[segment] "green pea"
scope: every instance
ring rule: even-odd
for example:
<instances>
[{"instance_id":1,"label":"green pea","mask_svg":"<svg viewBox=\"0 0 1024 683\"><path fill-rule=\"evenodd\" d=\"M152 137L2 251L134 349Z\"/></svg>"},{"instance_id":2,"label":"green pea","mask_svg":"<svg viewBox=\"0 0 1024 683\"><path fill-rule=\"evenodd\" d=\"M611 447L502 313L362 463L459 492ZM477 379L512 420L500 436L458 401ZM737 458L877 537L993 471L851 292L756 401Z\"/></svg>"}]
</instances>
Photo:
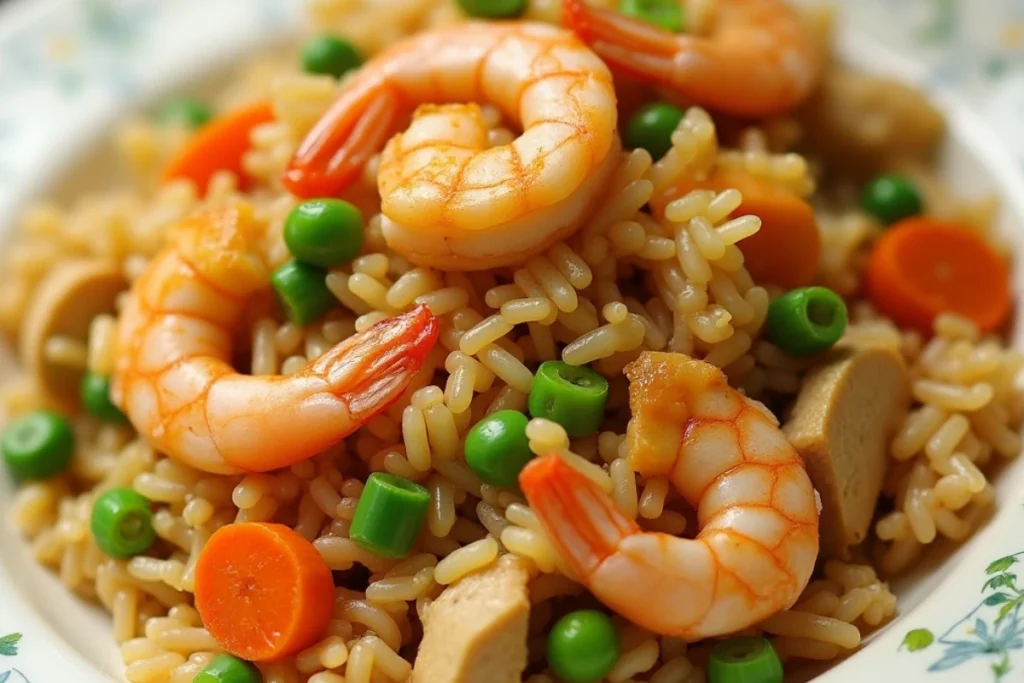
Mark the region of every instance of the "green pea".
<instances>
[{"instance_id":1,"label":"green pea","mask_svg":"<svg viewBox=\"0 0 1024 683\"><path fill-rule=\"evenodd\" d=\"M117 488L104 492L94 503L91 516L91 529L97 544L104 553L115 558L126 559L140 554L149 549L155 540L156 536L152 523L151 503L147 498L130 488Z\"/></svg>"},{"instance_id":2,"label":"green pea","mask_svg":"<svg viewBox=\"0 0 1024 683\"><path fill-rule=\"evenodd\" d=\"M215 658L194 678L192 683L262 683L263 679L259 669L250 663L228 654L221 654Z\"/></svg>"},{"instance_id":3,"label":"green pea","mask_svg":"<svg viewBox=\"0 0 1024 683\"><path fill-rule=\"evenodd\" d=\"M674 33L681 33L684 29L684 15L681 0L619 0L619 11L623 14L631 16Z\"/></svg>"},{"instance_id":4,"label":"green pea","mask_svg":"<svg viewBox=\"0 0 1024 683\"><path fill-rule=\"evenodd\" d=\"M637 111L630 119L627 125L624 137L627 147L646 149L651 155L654 160L658 160L672 148L671 137L685 115L685 111L668 103L657 102L646 105Z\"/></svg>"},{"instance_id":5,"label":"green pea","mask_svg":"<svg viewBox=\"0 0 1024 683\"><path fill-rule=\"evenodd\" d=\"M95 417L105 422L118 423L126 423L127 419L120 409L110 401L110 377L89 372L83 376L80 387L80 398L87 411Z\"/></svg>"},{"instance_id":6,"label":"green pea","mask_svg":"<svg viewBox=\"0 0 1024 683\"><path fill-rule=\"evenodd\" d=\"M842 298L828 288L815 286L791 290L770 303L766 321L768 338L787 355L797 357L817 354L833 346L844 334L848 320L846 305Z\"/></svg>"},{"instance_id":7,"label":"green pea","mask_svg":"<svg viewBox=\"0 0 1024 683\"><path fill-rule=\"evenodd\" d=\"M38 411L24 416L11 423L4 432L0 446L4 462L15 478L22 480L36 480L49 478L63 471L71 460L74 449L74 433L68 421L58 413L50 411Z\"/></svg>"},{"instance_id":8,"label":"green pea","mask_svg":"<svg viewBox=\"0 0 1024 683\"><path fill-rule=\"evenodd\" d=\"M301 203L290 213L285 222L283 232L284 240L295 259L304 263L328 268L348 262L357 256L363 244L363 219L358 209L348 202L337 199L315 199Z\"/></svg>"},{"instance_id":9,"label":"green pea","mask_svg":"<svg viewBox=\"0 0 1024 683\"><path fill-rule=\"evenodd\" d=\"M370 475L359 498L349 533L350 538L359 545L380 556L394 558L406 557L410 552L424 521L430 498L428 491L419 484L388 473L377 472Z\"/></svg>"},{"instance_id":10,"label":"green pea","mask_svg":"<svg viewBox=\"0 0 1024 683\"><path fill-rule=\"evenodd\" d=\"M538 368L528 401L529 413L536 418L545 418L560 424L571 437L583 437L597 432L602 422L609 389L608 381L601 375L587 367L572 366L560 361L547 361Z\"/></svg>"},{"instance_id":11,"label":"green pea","mask_svg":"<svg viewBox=\"0 0 1024 683\"><path fill-rule=\"evenodd\" d=\"M526 11L527 0L457 0L458 4L464 13L470 17L485 19L499 19L519 17Z\"/></svg>"},{"instance_id":12,"label":"green pea","mask_svg":"<svg viewBox=\"0 0 1024 683\"><path fill-rule=\"evenodd\" d=\"M184 126L190 128L199 128L210 120L213 115L211 108L202 101L192 98L183 97L169 100L161 106L157 113L157 120L163 124Z\"/></svg>"},{"instance_id":13,"label":"green pea","mask_svg":"<svg viewBox=\"0 0 1024 683\"><path fill-rule=\"evenodd\" d=\"M306 44L302 52L302 66L307 73L329 75L339 78L349 71L359 67L363 61L362 57L357 49L348 41L333 35L323 35L311 39Z\"/></svg>"},{"instance_id":14,"label":"green pea","mask_svg":"<svg viewBox=\"0 0 1024 683\"><path fill-rule=\"evenodd\" d=\"M297 325L305 325L323 316L336 302L325 281L327 273L324 269L292 260L278 268L271 276L271 283L289 319Z\"/></svg>"},{"instance_id":15,"label":"green pea","mask_svg":"<svg viewBox=\"0 0 1024 683\"><path fill-rule=\"evenodd\" d=\"M708 683L783 683L783 668L781 662L769 641L762 637L735 637L720 642L715 645L710 656L707 669Z\"/></svg>"},{"instance_id":16,"label":"green pea","mask_svg":"<svg viewBox=\"0 0 1024 683\"><path fill-rule=\"evenodd\" d=\"M619 658L621 646L619 634L611 619L605 614L596 610L579 610L565 615L554 624L549 633L547 641L547 656L548 664L560 678L570 683L591 683L605 677Z\"/></svg>"},{"instance_id":17,"label":"green pea","mask_svg":"<svg viewBox=\"0 0 1024 683\"><path fill-rule=\"evenodd\" d=\"M511 487L516 485L519 473L533 456L526 433L528 418L523 413L513 410L502 410L485 417L470 430L465 439L465 457L467 465L486 483L500 487Z\"/></svg>"},{"instance_id":18,"label":"green pea","mask_svg":"<svg viewBox=\"0 0 1024 683\"><path fill-rule=\"evenodd\" d=\"M923 203L920 192L914 183L907 177L897 174L888 174L876 177L864 188L861 203L864 210L882 222L888 225L923 212Z\"/></svg>"}]
</instances>

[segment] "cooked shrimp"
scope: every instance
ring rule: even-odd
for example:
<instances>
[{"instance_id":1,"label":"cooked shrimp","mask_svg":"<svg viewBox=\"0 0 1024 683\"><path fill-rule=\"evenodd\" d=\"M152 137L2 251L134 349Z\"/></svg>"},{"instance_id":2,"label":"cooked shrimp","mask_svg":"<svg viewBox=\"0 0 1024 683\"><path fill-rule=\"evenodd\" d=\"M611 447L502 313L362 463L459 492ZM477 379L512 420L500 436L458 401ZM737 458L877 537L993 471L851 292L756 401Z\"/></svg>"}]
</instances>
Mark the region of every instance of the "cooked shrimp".
<instances>
[{"instance_id":1,"label":"cooked shrimp","mask_svg":"<svg viewBox=\"0 0 1024 683\"><path fill-rule=\"evenodd\" d=\"M524 22L472 22L413 36L367 62L299 147L283 179L290 192L303 197L336 195L356 179L369 158L384 146L378 176L387 245L417 264L460 270L478 270L520 262L576 231L596 202L619 156L616 98L611 74L601 60L570 32L544 24ZM492 103L524 131L511 143L490 147L479 103ZM411 126L384 144L415 109Z\"/></svg>"},{"instance_id":2,"label":"cooked shrimp","mask_svg":"<svg viewBox=\"0 0 1024 683\"><path fill-rule=\"evenodd\" d=\"M682 355L647 352L627 368L633 417L627 429L627 450L634 469L645 476L667 476L685 501L696 510L700 531L694 540L643 530L617 507L610 497L558 455L532 461L519 476L523 492L568 566L598 599L633 622L656 633L694 640L739 631L793 604L810 578L818 550L818 499L802 462L766 409L734 391L718 368Z\"/></svg>"},{"instance_id":3,"label":"cooked shrimp","mask_svg":"<svg viewBox=\"0 0 1024 683\"><path fill-rule=\"evenodd\" d=\"M390 319L345 340L291 376L254 376L237 373L231 365L232 332L251 296L268 290L270 269L263 256L262 235L247 206L241 205L188 218L173 228L167 245L133 286L117 328L118 358L113 376L111 398L158 450L201 470L216 473L267 471L299 462L340 441L399 397L438 337L437 322L424 306Z\"/></svg>"},{"instance_id":4,"label":"cooked shrimp","mask_svg":"<svg viewBox=\"0 0 1024 683\"><path fill-rule=\"evenodd\" d=\"M589 6L585 0L564 0L564 15L568 24L613 69L660 87L665 97L739 116L763 117L783 113L796 107L810 94L822 70L822 57L812 36L795 11L780 0L717 0L713 34L709 36L677 34L612 10Z\"/></svg>"}]
</instances>

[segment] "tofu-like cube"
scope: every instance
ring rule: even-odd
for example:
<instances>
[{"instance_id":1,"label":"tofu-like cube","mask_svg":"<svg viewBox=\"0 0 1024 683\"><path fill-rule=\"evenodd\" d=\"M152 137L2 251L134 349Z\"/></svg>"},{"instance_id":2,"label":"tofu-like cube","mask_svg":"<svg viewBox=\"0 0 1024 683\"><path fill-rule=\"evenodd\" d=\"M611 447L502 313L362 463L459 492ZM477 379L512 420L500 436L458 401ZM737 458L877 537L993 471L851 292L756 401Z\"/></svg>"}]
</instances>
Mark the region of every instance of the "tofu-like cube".
<instances>
[{"instance_id":1,"label":"tofu-like cube","mask_svg":"<svg viewBox=\"0 0 1024 683\"><path fill-rule=\"evenodd\" d=\"M804 459L810 478L821 497L822 509L820 527L822 557L849 560L851 550L867 537L889 461L888 450L892 438L908 412L910 400L909 380L905 364L896 352L879 348L860 349L837 347L827 363L814 369L806 376L789 418L782 430Z\"/></svg>"},{"instance_id":2,"label":"tofu-like cube","mask_svg":"<svg viewBox=\"0 0 1024 683\"><path fill-rule=\"evenodd\" d=\"M468 576L447 589L431 604L425 620L423 637L415 662L411 683L519 683L527 664L527 641L530 604L528 590L530 571L528 562L513 555L505 555L487 569Z\"/></svg>"}]
</instances>

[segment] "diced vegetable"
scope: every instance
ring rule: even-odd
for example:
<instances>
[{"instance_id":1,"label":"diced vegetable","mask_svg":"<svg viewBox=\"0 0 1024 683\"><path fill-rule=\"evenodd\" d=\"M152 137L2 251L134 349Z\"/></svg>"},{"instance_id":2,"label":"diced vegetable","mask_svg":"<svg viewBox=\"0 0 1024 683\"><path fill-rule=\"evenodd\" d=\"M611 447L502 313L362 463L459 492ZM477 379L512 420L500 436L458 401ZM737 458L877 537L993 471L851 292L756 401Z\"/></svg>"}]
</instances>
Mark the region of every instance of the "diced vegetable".
<instances>
[{"instance_id":1,"label":"diced vegetable","mask_svg":"<svg viewBox=\"0 0 1024 683\"><path fill-rule=\"evenodd\" d=\"M663 211L668 201L683 196L694 189L709 189L719 192L732 188L739 190L742 195L742 204L731 216L755 215L761 219L761 230L739 241L738 246L743 253L745 266L756 283L774 285L787 289L807 286L813 282L820 264L821 240L813 209L808 203L786 188L772 181L754 175L744 169L732 167L719 167L704 181L682 180L651 201Z\"/></svg>"},{"instance_id":2,"label":"diced vegetable","mask_svg":"<svg viewBox=\"0 0 1024 683\"><path fill-rule=\"evenodd\" d=\"M886 174L874 178L864 189L861 201L863 209L887 225L920 214L924 208L919 190L909 178L898 174Z\"/></svg>"},{"instance_id":3,"label":"diced vegetable","mask_svg":"<svg viewBox=\"0 0 1024 683\"><path fill-rule=\"evenodd\" d=\"M844 334L848 320L846 305L842 298L828 288L815 286L791 290L770 303L766 321L767 333L771 341L788 355L798 357L820 353L835 344Z\"/></svg>"},{"instance_id":4,"label":"diced vegetable","mask_svg":"<svg viewBox=\"0 0 1024 683\"><path fill-rule=\"evenodd\" d=\"M196 565L195 604L205 626L220 647L230 654L252 662L279 660L314 644L327 627L333 612L335 597L332 572L314 546L295 531L281 524L247 522L226 525L214 533L204 547Z\"/></svg>"},{"instance_id":5,"label":"diced vegetable","mask_svg":"<svg viewBox=\"0 0 1024 683\"><path fill-rule=\"evenodd\" d=\"M571 437L587 436L597 432L603 419L609 388L607 379L589 368L572 366L560 361L547 361L538 368L528 402L530 414L536 418L545 418L561 425Z\"/></svg>"},{"instance_id":6,"label":"diced vegetable","mask_svg":"<svg viewBox=\"0 0 1024 683\"><path fill-rule=\"evenodd\" d=\"M619 0L619 12L631 16L674 33L681 33L684 29L684 17L682 3L678 0Z\"/></svg>"},{"instance_id":7,"label":"diced vegetable","mask_svg":"<svg viewBox=\"0 0 1024 683\"><path fill-rule=\"evenodd\" d=\"M317 319L326 313L336 301L325 283L326 271L320 267L293 261L280 266L271 276L271 283L289 319L296 324L304 325Z\"/></svg>"},{"instance_id":8,"label":"diced vegetable","mask_svg":"<svg viewBox=\"0 0 1024 683\"><path fill-rule=\"evenodd\" d=\"M385 557L402 558L408 555L423 524L430 498L427 490L421 485L387 473L377 472L370 475L359 499L349 533L351 539L371 552Z\"/></svg>"},{"instance_id":9,"label":"diced vegetable","mask_svg":"<svg viewBox=\"0 0 1024 683\"><path fill-rule=\"evenodd\" d=\"M926 334L931 333L934 319L943 312L955 313L971 320L984 332L996 330L1007 320L1011 303L1009 273L1006 262L980 237L962 226L926 217L916 217L899 222L883 234L873 247L865 273L865 287L868 297L877 309L901 325L915 328Z\"/></svg>"},{"instance_id":10,"label":"diced vegetable","mask_svg":"<svg viewBox=\"0 0 1024 683\"><path fill-rule=\"evenodd\" d=\"M528 419L523 413L513 410L502 410L485 417L470 430L465 439L465 459L470 468L486 483L500 487L511 487L516 485L519 472L533 456L526 433Z\"/></svg>"},{"instance_id":11,"label":"diced vegetable","mask_svg":"<svg viewBox=\"0 0 1024 683\"><path fill-rule=\"evenodd\" d=\"M74 450L74 436L71 426L63 416L51 411L37 411L24 416L11 423L4 432L0 446L4 462L15 478L22 480L35 480L49 478L63 471L70 461Z\"/></svg>"},{"instance_id":12,"label":"diced vegetable","mask_svg":"<svg viewBox=\"0 0 1024 683\"><path fill-rule=\"evenodd\" d=\"M627 125L624 137L626 146L633 149L640 148L646 149L651 155L654 160L658 160L672 148L671 137L686 114L683 110L671 104L660 102L656 102L644 106L632 115Z\"/></svg>"},{"instance_id":13,"label":"diced vegetable","mask_svg":"<svg viewBox=\"0 0 1024 683\"><path fill-rule=\"evenodd\" d=\"M618 630L610 618L602 612L595 610L578 610L565 615L552 626L547 639L547 658L549 666L560 678L570 683L590 683L603 679L619 658L621 646Z\"/></svg>"},{"instance_id":14,"label":"diced vegetable","mask_svg":"<svg viewBox=\"0 0 1024 683\"><path fill-rule=\"evenodd\" d=\"M476 18L489 19L514 18L523 14L527 6L526 0L457 0L460 7L467 16Z\"/></svg>"},{"instance_id":15,"label":"diced vegetable","mask_svg":"<svg viewBox=\"0 0 1024 683\"><path fill-rule=\"evenodd\" d=\"M221 654L215 658L194 678L192 683L262 683L263 679L259 670L252 664L228 654Z\"/></svg>"},{"instance_id":16,"label":"diced vegetable","mask_svg":"<svg viewBox=\"0 0 1024 683\"><path fill-rule=\"evenodd\" d=\"M781 662L769 641L762 637L735 637L717 643L712 650L707 669L708 683L783 683L783 668Z\"/></svg>"},{"instance_id":17,"label":"diced vegetable","mask_svg":"<svg viewBox=\"0 0 1024 683\"><path fill-rule=\"evenodd\" d=\"M151 503L147 498L130 488L117 488L106 491L95 500L91 515L91 530L97 544L104 553L114 558L125 559L138 555L149 549L155 540L156 536L152 523L152 514Z\"/></svg>"},{"instance_id":18,"label":"diced vegetable","mask_svg":"<svg viewBox=\"0 0 1024 683\"><path fill-rule=\"evenodd\" d=\"M295 259L305 263L326 268L346 263L357 256L362 246L364 236L362 215L356 207L345 201L337 199L316 199L302 202L290 213L285 222L283 232L285 242Z\"/></svg>"},{"instance_id":19,"label":"diced vegetable","mask_svg":"<svg viewBox=\"0 0 1024 683\"><path fill-rule=\"evenodd\" d=\"M83 376L80 391L80 396L82 403L91 415L103 421L114 423L122 423L127 422L126 416L110 400L110 377L89 372Z\"/></svg>"},{"instance_id":20,"label":"diced vegetable","mask_svg":"<svg viewBox=\"0 0 1024 683\"><path fill-rule=\"evenodd\" d=\"M190 128L198 128L208 122L212 117L212 112L208 105L197 99L183 97L169 100L158 110L157 117L159 123L184 126Z\"/></svg>"},{"instance_id":21,"label":"diced vegetable","mask_svg":"<svg viewBox=\"0 0 1024 683\"><path fill-rule=\"evenodd\" d=\"M215 118L198 130L183 148L164 170L163 180L187 179L193 182L201 194L205 194L209 181L216 172L223 170L234 172L243 188L248 179L242 165L243 157L250 147L250 139L253 130L260 125L275 120L270 102L258 102Z\"/></svg>"},{"instance_id":22,"label":"diced vegetable","mask_svg":"<svg viewBox=\"0 0 1024 683\"><path fill-rule=\"evenodd\" d=\"M329 75L339 78L349 71L362 65L363 59L359 52L348 40L332 35L322 35L309 40L302 51L302 66L307 73Z\"/></svg>"}]
</instances>

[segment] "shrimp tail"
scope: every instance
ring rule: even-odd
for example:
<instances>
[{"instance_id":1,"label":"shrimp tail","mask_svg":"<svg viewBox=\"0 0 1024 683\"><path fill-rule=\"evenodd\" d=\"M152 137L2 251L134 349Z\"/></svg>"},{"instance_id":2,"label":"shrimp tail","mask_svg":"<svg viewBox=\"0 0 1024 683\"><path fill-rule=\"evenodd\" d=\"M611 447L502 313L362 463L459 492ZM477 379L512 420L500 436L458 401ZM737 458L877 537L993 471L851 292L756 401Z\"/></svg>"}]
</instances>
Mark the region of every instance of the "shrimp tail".
<instances>
[{"instance_id":1,"label":"shrimp tail","mask_svg":"<svg viewBox=\"0 0 1024 683\"><path fill-rule=\"evenodd\" d=\"M422 305L406 313L387 319L335 346L311 364L307 371L326 379L330 387L336 387L334 394L345 403L356 424L361 424L389 407L402 395L413 375L420 370L426 357L436 342L439 330L437 320L426 306Z\"/></svg>"},{"instance_id":2,"label":"shrimp tail","mask_svg":"<svg viewBox=\"0 0 1024 683\"><path fill-rule=\"evenodd\" d=\"M679 42L672 32L614 11L591 6L584 0L564 0L563 9L564 20L570 29L587 44L615 71L629 75L646 82L661 84L668 83L672 74L673 58L679 50Z\"/></svg>"},{"instance_id":3,"label":"shrimp tail","mask_svg":"<svg viewBox=\"0 0 1024 683\"><path fill-rule=\"evenodd\" d=\"M386 83L377 81L367 86L350 90L337 100L303 141L282 177L282 183L291 193L300 198L309 198L339 195L358 178L366 164L396 130L400 112L398 92Z\"/></svg>"},{"instance_id":4,"label":"shrimp tail","mask_svg":"<svg viewBox=\"0 0 1024 683\"><path fill-rule=\"evenodd\" d=\"M300 371L268 384L266 378L247 375L228 376L219 380L212 389L204 422L210 426L221 458L239 471L262 472L286 467L315 455L339 442L399 399L423 364L438 336L438 322L424 305L406 313L384 320L331 348Z\"/></svg>"},{"instance_id":5,"label":"shrimp tail","mask_svg":"<svg viewBox=\"0 0 1024 683\"><path fill-rule=\"evenodd\" d=\"M565 459L556 455L549 455L531 461L519 475L520 486L530 505L544 525L548 536L559 552L578 576L588 576L605 560L617 552L623 539L640 532L640 528L618 508L611 497L607 495L591 480L568 464Z\"/></svg>"}]
</instances>

